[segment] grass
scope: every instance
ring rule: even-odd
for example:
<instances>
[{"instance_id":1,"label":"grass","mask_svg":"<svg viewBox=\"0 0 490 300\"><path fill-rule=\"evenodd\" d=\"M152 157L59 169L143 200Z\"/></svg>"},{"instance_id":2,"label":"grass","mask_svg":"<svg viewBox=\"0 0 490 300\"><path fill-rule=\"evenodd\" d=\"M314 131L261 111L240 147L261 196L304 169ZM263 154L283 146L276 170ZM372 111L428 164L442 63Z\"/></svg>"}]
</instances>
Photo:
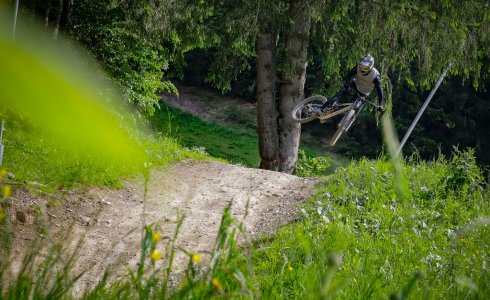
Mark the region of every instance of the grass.
<instances>
[{"instance_id":1,"label":"grass","mask_svg":"<svg viewBox=\"0 0 490 300\"><path fill-rule=\"evenodd\" d=\"M161 109L157 111L152 119L152 123L157 131L167 132L171 137L177 140L183 145L189 148L202 148L213 157L217 157L228 160L233 163L238 163L252 167L258 167L260 160L258 153L258 141L256 132L248 128L227 127L216 123L208 123L190 114L163 104Z\"/></svg>"},{"instance_id":2,"label":"grass","mask_svg":"<svg viewBox=\"0 0 490 300\"><path fill-rule=\"evenodd\" d=\"M37 131L22 125L14 120L7 122L7 129L3 138L5 147L3 167L11 173L10 183L25 183L29 186L38 188L42 190L53 191L63 188L72 188L78 185L93 186L102 186L114 188L120 187L120 180L145 172L144 162L148 166L163 166L186 158L209 159L207 155L198 152L185 149L174 140L167 137L156 137L146 134L142 134L138 137L139 143L146 151L140 155L138 160L126 160L114 159L87 152L61 146L60 143Z\"/></svg>"},{"instance_id":3,"label":"grass","mask_svg":"<svg viewBox=\"0 0 490 300\"><path fill-rule=\"evenodd\" d=\"M458 299L484 299L490 292L488 267L490 242L488 189L470 153L459 153L449 162L441 158L432 162L410 161L403 167L410 184L406 204L398 199L394 188L396 184L391 163L383 160L374 161L362 160L340 169L332 176L323 181L316 194L304 210L302 221L281 229L272 241L266 240L257 244L257 255L254 262L255 274L264 298L309 298L315 295L323 295L327 298L350 299L437 299L441 298ZM336 265L335 276L331 275Z\"/></svg>"}]
</instances>

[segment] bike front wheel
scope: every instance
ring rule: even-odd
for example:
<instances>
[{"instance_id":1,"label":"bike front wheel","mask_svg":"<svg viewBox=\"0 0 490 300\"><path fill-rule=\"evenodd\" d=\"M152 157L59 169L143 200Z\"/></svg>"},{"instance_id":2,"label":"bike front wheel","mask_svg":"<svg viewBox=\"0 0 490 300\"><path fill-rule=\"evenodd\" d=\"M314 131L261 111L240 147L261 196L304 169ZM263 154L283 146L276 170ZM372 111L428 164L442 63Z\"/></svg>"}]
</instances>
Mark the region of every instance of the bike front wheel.
<instances>
[{"instance_id":1,"label":"bike front wheel","mask_svg":"<svg viewBox=\"0 0 490 300\"><path fill-rule=\"evenodd\" d=\"M329 143L330 146L334 146L344 131L345 132L346 132L354 120L355 116L355 111L354 109L350 109L342 119L339 123L338 126L337 130L331 139Z\"/></svg>"},{"instance_id":2,"label":"bike front wheel","mask_svg":"<svg viewBox=\"0 0 490 300\"><path fill-rule=\"evenodd\" d=\"M326 101L327 103L327 98L323 96L318 95L312 96L307 98L300 102L293 108L292 113L292 117L296 122L303 123L309 122L315 119L319 116L316 109L321 107Z\"/></svg>"}]
</instances>

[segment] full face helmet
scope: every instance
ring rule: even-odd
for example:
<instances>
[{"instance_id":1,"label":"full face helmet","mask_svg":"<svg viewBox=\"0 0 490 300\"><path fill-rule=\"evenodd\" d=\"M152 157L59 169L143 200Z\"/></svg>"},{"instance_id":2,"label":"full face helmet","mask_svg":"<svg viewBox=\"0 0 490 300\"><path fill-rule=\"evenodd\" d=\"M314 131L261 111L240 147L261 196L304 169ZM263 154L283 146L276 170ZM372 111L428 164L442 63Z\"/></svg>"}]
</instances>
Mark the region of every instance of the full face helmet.
<instances>
[{"instance_id":1,"label":"full face helmet","mask_svg":"<svg viewBox=\"0 0 490 300\"><path fill-rule=\"evenodd\" d=\"M365 75L369 73L373 67L374 65L374 59L370 54L366 54L368 55L363 56L358 63L359 71L360 69L361 74Z\"/></svg>"}]
</instances>

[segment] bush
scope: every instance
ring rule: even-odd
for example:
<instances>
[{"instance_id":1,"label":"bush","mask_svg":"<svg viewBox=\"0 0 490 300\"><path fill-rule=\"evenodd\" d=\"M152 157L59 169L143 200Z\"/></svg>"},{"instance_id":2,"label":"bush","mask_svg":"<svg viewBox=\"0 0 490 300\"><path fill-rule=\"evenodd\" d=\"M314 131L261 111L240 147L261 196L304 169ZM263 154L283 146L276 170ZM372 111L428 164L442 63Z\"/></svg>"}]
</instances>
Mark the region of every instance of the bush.
<instances>
[{"instance_id":1,"label":"bush","mask_svg":"<svg viewBox=\"0 0 490 300\"><path fill-rule=\"evenodd\" d=\"M142 30L134 26L132 22L128 21L120 7L114 7L101 2L85 0L83 4L77 4L75 11L77 24L75 24L74 37L89 49L102 65L108 74L117 84L122 91L126 102L132 103L141 111L152 115L160 99L158 93L164 90L177 93L175 86L168 81L162 81L163 71L167 69L170 59L170 55L162 46L152 43L150 35L145 35Z\"/></svg>"},{"instance_id":2,"label":"bush","mask_svg":"<svg viewBox=\"0 0 490 300\"><path fill-rule=\"evenodd\" d=\"M296 175L302 177L318 177L327 175L327 171L329 171L332 158L325 156L311 157L307 157L304 150L300 149L298 153L299 158L297 162Z\"/></svg>"}]
</instances>

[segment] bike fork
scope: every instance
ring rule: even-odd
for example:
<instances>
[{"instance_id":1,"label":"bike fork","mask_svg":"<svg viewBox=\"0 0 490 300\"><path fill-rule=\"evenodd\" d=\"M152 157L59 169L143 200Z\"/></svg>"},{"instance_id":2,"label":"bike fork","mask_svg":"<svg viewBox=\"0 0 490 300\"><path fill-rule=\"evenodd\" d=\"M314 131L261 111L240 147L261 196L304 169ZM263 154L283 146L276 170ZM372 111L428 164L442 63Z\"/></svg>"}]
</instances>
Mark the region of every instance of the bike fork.
<instances>
[{"instance_id":1,"label":"bike fork","mask_svg":"<svg viewBox=\"0 0 490 300\"><path fill-rule=\"evenodd\" d=\"M356 118L357 114L357 112L352 119L350 121L345 128L344 132L347 132L350 128L354 122Z\"/></svg>"}]
</instances>

